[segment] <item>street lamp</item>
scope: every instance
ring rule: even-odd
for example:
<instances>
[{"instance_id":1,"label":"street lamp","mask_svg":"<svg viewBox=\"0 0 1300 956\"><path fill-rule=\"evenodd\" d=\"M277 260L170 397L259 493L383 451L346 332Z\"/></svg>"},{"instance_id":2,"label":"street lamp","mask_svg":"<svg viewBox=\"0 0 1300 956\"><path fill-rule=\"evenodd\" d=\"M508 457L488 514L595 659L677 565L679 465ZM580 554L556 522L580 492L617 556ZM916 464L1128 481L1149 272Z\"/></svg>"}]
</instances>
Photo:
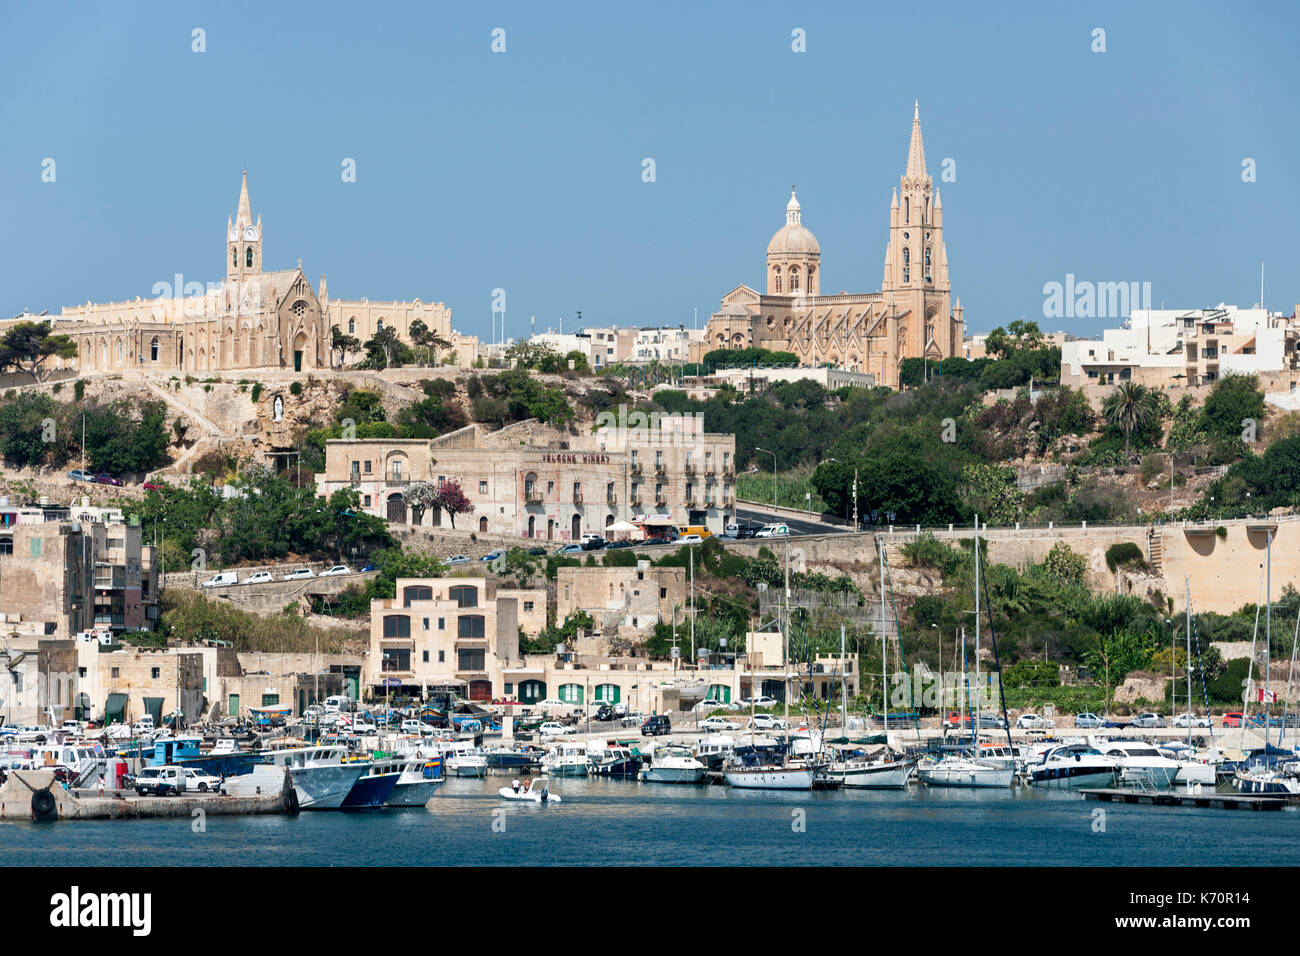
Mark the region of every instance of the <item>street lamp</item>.
<instances>
[{"instance_id":1,"label":"street lamp","mask_svg":"<svg viewBox=\"0 0 1300 956\"><path fill-rule=\"evenodd\" d=\"M755 451L773 455L773 480L774 484L773 491L773 508L777 508L777 460L776 453L756 446Z\"/></svg>"}]
</instances>

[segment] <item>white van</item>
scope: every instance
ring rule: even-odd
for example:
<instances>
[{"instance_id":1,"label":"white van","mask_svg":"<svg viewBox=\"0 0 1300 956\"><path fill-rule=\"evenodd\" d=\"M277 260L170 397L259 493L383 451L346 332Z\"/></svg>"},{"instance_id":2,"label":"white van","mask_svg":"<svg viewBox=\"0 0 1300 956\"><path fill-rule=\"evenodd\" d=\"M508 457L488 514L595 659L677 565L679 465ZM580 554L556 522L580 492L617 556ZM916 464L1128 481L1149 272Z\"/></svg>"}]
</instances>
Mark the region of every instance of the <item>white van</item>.
<instances>
[{"instance_id":1,"label":"white van","mask_svg":"<svg viewBox=\"0 0 1300 956\"><path fill-rule=\"evenodd\" d=\"M209 580L202 583L202 587L217 587L238 584L238 573L231 571L217 573Z\"/></svg>"},{"instance_id":2,"label":"white van","mask_svg":"<svg viewBox=\"0 0 1300 956\"><path fill-rule=\"evenodd\" d=\"M782 536L788 536L790 533L787 525L783 523L771 523L763 526L755 535L756 538L766 538Z\"/></svg>"},{"instance_id":3,"label":"white van","mask_svg":"<svg viewBox=\"0 0 1300 956\"><path fill-rule=\"evenodd\" d=\"M334 695L324 699L324 708L326 713L333 713L348 712L352 710L354 705L350 698L345 695Z\"/></svg>"}]
</instances>

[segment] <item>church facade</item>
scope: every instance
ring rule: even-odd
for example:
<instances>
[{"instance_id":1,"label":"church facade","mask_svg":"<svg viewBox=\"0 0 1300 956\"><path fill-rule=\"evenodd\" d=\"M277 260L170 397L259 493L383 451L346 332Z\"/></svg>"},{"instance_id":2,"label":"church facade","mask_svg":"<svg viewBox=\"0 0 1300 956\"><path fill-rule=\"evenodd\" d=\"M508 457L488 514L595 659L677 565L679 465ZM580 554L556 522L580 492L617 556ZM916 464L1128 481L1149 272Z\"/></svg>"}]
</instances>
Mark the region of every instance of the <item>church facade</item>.
<instances>
[{"instance_id":1,"label":"church facade","mask_svg":"<svg viewBox=\"0 0 1300 956\"><path fill-rule=\"evenodd\" d=\"M300 259L294 270L263 271L263 229L260 215L254 222L245 171L235 216L226 225L225 279L214 283L184 283L185 289L159 282L150 298L123 302L91 303L64 308L55 322L55 331L72 337L78 344L78 357L56 363L83 371L144 371L202 373L271 368L304 372L338 365L338 355L331 351L332 326L365 342L380 328L391 326L409 343L411 326L417 319L454 349L475 353L478 339L456 335L451 328L451 309L440 303L330 299L324 274L317 290L305 276Z\"/></svg>"},{"instance_id":2,"label":"church facade","mask_svg":"<svg viewBox=\"0 0 1300 956\"><path fill-rule=\"evenodd\" d=\"M712 350L757 347L794 353L805 366L829 365L874 375L876 383L897 388L902 360L912 357L936 360L961 354L963 331L961 302L951 298L940 196L926 171L918 106L915 110L906 169L893 196L881 291L823 295L819 243L802 221L802 210L793 189L786 210L786 222L768 242L765 294L742 284L727 294L709 321L706 340L697 347L697 357Z\"/></svg>"}]
</instances>

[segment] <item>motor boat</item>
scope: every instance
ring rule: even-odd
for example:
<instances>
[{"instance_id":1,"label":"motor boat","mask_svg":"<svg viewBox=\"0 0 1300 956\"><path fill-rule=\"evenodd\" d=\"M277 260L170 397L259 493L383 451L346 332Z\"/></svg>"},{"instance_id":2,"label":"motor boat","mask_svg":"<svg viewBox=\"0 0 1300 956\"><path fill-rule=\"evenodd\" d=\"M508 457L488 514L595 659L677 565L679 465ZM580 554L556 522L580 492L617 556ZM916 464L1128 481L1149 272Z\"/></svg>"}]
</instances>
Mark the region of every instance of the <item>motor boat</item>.
<instances>
[{"instance_id":1,"label":"motor boat","mask_svg":"<svg viewBox=\"0 0 1300 956\"><path fill-rule=\"evenodd\" d=\"M442 749L444 770L447 776L482 778L486 776L488 764L486 755L469 744L461 741L447 742Z\"/></svg>"},{"instance_id":2,"label":"motor boat","mask_svg":"<svg viewBox=\"0 0 1300 956\"><path fill-rule=\"evenodd\" d=\"M1278 771L1261 769L1255 770L1238 769L1235 773L1233 782L1236 789L1243 794L1279 796L1300 793L1300 778Z\"/></svg>"},{"instance_id":3,"label":"motor boat","mask_svg":"<svg viewBox=\"0 0 1300 956\"><path fill-rule=\"evenodd\" d=\"M1216 759L1200 759L1195 748L1179 742L1169 742L1158 745L1158 750L1160 754L1176 761L1180 766L1174 782L1180 784L1189 786L1197 784L1215 786L1217 776Z\"/></svg>"},{"instance_id":4,"label":"motor boat","mask_svg":"<svg viewBox=\"0 0 1300 956\"><path fill-rule=\"evenodd\" d=\"M562 742L551 745L541 763L542 770L551 776L586 776L588 772L588 757L585 744L576 742Z\"/></svg>"},{"instance_id":5,"label":"motor boat","mask_svg":"<svg viewBox=\"0 0 1300 956\"><path fill-rule=\"evenodd\" d=\"M705 772L705 765L694 757L689 748L676 745L662 745L654 748L649 763L643 765L638 778L645 782L688 784L694 784L703 779Z\"/></svg>"},{"instance_id":6,"label":"motor boat","mask_svg":"<svg viewBox=\"0 0 1300 956\"><path fill-rule=\"evenodd\" d=\"M1013 782L1015 772L1013 768L979 761L966 756L950 755L937 760L918 764L917 771L919 779L928 786L958 788L1009 788Z\"/></svg>"},{"instance_id":7,"label":"motor boat","mask_svg":"<svg viewBox=\"0 0 1300 956\"><path fill-rule=\"evenodd\" d=\"M1131 740L1119 739L1103 741L1093 736L1091 744L1104 755L1115 758L1121 783L1148 784L1156 789L1166 789L1172 786L1182 768L1178 762L1168 757L1162 756L1154 746L1142 740Z\"/></svg>"},{"instance_id":8,"label":"motor boat","mask_svg":"<svg viewBox=\"0 0 1300 956\"><path fill-rule=\"evenodd\" d=\"M1115 785L1118 767L1116 758L1102 754L1094 747L1078 743L1052 748L1044 754L1039 762L1027 765L1025 774L1031 784L1037 787L1052 789L1075 789L1087 787L1107 787Z\"/></svg>"},{"instance_id":9,"label":"motor boat","mask_svg":"<svg viewBox=\"0 0 1300 956\"><path fill-rule=\"evenodd\" d=\"M549 792L546 778L538 778L529 785L522 785L516 790L513 786L501 787L498 792L501 798L510 801L529 802L540 804L560 803L562 798Z\"/></svg>"},{"instance_id":10,"label":"motor boat","mask_svg":"<svg viewBox=\"0 0 1300 956\"><path fill-rule=\"evenodd\" d=\"M644 763L643 758L628 747L614 742L609 742L602 751L588 751L589 773L596 776L637 777Z\"/></svg>"},{"instance_id":11,"label":"motor boat","mask_svg":"<svg viewBox=\"0 0 1300 956\"><path fill-rule=\"evenodd\" d=\"M358 760L353 763L361 765L364 769L339 807L343 809L367 809L384 807L391 796L403 772L401 762L383 761L377 763L367 760Z\"/></svg>"},{"instance_id":12,"label":"motor boat","mask_svg":"<svg viewBox=\"0 0 1300 956\"><path fill-rule=\"evenodd\" d=\"M484 751L489 769L515 770L525 770L539 765L545 752L537 748L514 749L503 747L498 747Z\"/></svg>"},{"instance_id":13,"label":"motor boat","mask_svg":"<svg viewBox=\"0 0 1300 956\"><path fill-rule=\"evenodd\" d=\"M441 758L436 756L424 759L393 759L375 762L375 766L382 772L397 772L400 776L384 804L388 806L424 806L443 782Z\"/></svg>"},{"instance_id":14,"label":"motor boat","mask_svg":"<svg viewBox=\"0 0 1300 956\"><path fill-rule=\"evenodd\" d=\"M347 751L343 746L284 747L267 753L263 757L266 763L288 768L300 809L335 809L341 806L368 767L368 763L346 761Z\"/></svg>"},{"instance_id":15,"label":"motor boat","mask_svg":"<svg viewBox=\"0 0 1300 956\"><path fill-rule=\"evenodd\" d=\"M714 771L721 771L726 761L734 749L734 740L731 736L724 734L710 734L701 737L697 740L694 753L697 760L704 764L707 770Z\"/></svg>"}]
</instances>

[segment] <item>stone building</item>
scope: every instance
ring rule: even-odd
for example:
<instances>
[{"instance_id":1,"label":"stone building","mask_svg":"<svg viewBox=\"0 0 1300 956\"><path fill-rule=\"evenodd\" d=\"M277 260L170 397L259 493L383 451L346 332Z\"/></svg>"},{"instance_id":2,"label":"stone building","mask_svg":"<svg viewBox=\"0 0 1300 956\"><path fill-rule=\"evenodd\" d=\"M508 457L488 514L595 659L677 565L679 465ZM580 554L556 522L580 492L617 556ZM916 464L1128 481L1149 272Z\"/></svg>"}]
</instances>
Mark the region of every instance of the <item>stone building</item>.
<instances>
[{"instance_id":1,"label":"stone building","mask_svg":"<svg viewBox=\"0 0 1300 956\"><path fill-rule=\"evenodd\" d=\"M254 221L245 171L235 216L226 223L225 279L214 283L188 282L179 274L155 284L149 298L65 307L53 321L55 332L71 336L79 347L76 359L51 361L51 367L74 367L81 371L206 373L263 368L291 369L296 372L329 368L339 360L331 350L332 326L365 342L381 328L390 327L410 343L411 326L418 320L442 341L442 355L457 352L460 363L468 365L477 355L477 338L457 335L451 328L451 310L442 303L330 299L324 274L317 291L303 273L301 259L296 268L266 271L263 264L263 228L260 214Z\"/></svg>"},{"instance_id":2,"label":"stone building","mask_svg":"<svg viewBox=\"0 0 1300 956\"><path fill-rule=\"evenodd\" d=\"M756 347L794 353L803 365L829 364L873 375L877 383L897 388L903 359L927 357L935 361L961 353L963 323L960 302L951 298L941 199L926 169L918 107L915 111L907 164L891 204L883 279L880 292L823 294L819 242L802 221L802 210L793 188L786 210L786 222L768 243L765 269L766 293L742 284L723 297L720 310L711 316L705 340L691 350L695 359L712 350Z\"/></svg>"},{"instance_id":3,"label":"stone building","mask_svg":"<svg viewBox=\"0 0 1300 956\"><path fill-rule=\"evenodd\" d=\"M587 532L601 533L615 522L649 514L665 514L681 525L702 525L719 534L735 514L735 436L704 432L702 418L694 415L650 417L622 409L594 430L570 434L530 419L495 431L474 424L434 439L340 439L327 441L325 472L317 476L317 493L326 496L341 488L356 488L364 510L393 522L439 527L452 523L439 509L413 510L407 498L414 483L457 480L474 506L474 513L457 517L455 527L531 539L576 541Z\"/></svg>"},{"instance_id":4,"label":"stone building","mask_svg":"<svg viewBox=\"0 0 1300 956\"><path fill-rule=\"evenodd\" d=\"M630 567L562 567L557 570L556 597L556 620L559 625L577 611L588 613L595 620L595 626L607 638L625 632L644 634L660 621L671 621L675 612L679 621L686 623L687 588L686 569L675 567L654 567L645 559Z\"/></svg>"}]
</instances>

